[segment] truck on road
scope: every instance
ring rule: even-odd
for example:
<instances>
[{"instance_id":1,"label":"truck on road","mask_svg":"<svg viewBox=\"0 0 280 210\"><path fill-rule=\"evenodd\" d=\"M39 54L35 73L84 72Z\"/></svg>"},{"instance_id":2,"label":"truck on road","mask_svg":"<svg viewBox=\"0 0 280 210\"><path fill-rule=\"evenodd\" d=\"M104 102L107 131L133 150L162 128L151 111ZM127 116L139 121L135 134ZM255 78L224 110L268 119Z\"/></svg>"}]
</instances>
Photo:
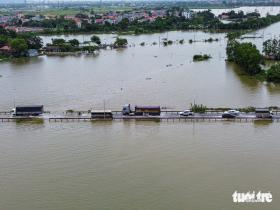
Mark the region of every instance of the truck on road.
<instances>
[{"instance_id":1,"label":"truck on road","mask_svg":"<svg viewBox=\"0 0 280 210\"><path fill-rule=\"evenodd\" d=\"M135 106L135 108L133 112L130 104L127 104L123 106L122 113L124 115L139 115L137 116L144 115L159 115L161 114L161 110L160 106Z\"/></svg>"},{"instance_id":2,"label":"truck on road","mask_svg":"<svg viewBox=\"0 0 280 210\"><path fill-rule=\"evenodd\" d=\"M122 113L124 115L130 115L132 113L131 106L130 104L126 104L123 106Z\"/></svg>"},{"instance_id":3,"label":"truck on road","mask_svg":"<svg viewBox=\"0 0 280 210\"><path fill-rule=\"evenodd\" d=\"M158 117L161 113L161 109L160 106L135 106L135 115L151 115L155 116L158 115Z\"/></svg>"},{"instance_id":4,"label":"truck on road","mask_svg":"<svg viewBox=\"0 0 280 210\"><path fill-rule=\"evenodd\" d=\"M256 116L256 118L265 118L269 119L267 118L272 118L273 114L269 109L270 108L256 108L255 112Z\"/></svg>"},{"instance_id":5,"label":"truck on road","mask_svg":"<svg viewBox=\"0 0 280 210\"><path fill-rule=\"evenodd\" d=\"M91 118L94 119L113 119L113 114L111 110L92 110L91 113Z\"/></svg>"},{"instance_id":6,"label":"truck on road","mask_svg":"<svg viewBox=\"0 0 280 210\"><path fill-rule=\"evenodd\" d=\"M36 116L40 115L44 113L44 109L43 105L32 105L30 106L16 106L12 111L13 116Z\"/></svg>"}]
</instances>

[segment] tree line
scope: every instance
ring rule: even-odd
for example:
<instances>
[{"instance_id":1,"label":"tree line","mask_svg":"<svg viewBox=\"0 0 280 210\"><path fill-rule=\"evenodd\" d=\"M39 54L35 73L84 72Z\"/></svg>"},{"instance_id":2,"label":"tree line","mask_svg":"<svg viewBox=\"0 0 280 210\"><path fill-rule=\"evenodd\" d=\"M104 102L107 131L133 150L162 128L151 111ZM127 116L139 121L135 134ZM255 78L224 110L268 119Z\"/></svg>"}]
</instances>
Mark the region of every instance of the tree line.
<instances>
[{"instance_id":1,"label":"tree line","mask_svg":"<svg viewBox=\"0 0 280 210\"><path fill-rule=\"evenodd\" d=\"M9 30L7 30L2 27L0 27L0 48L5 46L9 46L11 48L10 55L14 57L26 56L26 54L27 50L32 49L40 49L43 45L42 43L42 39L38 36L32 33L17 34L16 32ZM2 54L2 56L6 56L8 55Z\"/></svg>"},{"instance_id":2,"label":"tree line","mask_svg":"<svg viewBox=\"0 0 280 210\"><path fill-rule=\"evenodd\" d=\"M234 39L229 39L226 50L227 55L227 59L229 62L233 62L239 65L242 69L244 71L250 75L254 76L261 75L261 77L270 82L280 83L280 64L276 64L271 66L270 68L266 70L261 67L265 64L264 61L265 57L261 53L254 44L246 42L242 44ZM279 60L280 51L279 46L279 41L273 40L268 40L263 43L263 51L265 55L273 56Z\"/></svg>"},{"instance_id":3,"label":"tree line","mask_svg":"<svg viewBox=\"0 0 280 210\"><path fill-rule=\"evenodd\" d=\"M64 39L60 38L52 39L52 43L47 43L45 48L43 49L46 51L52 51L55 49L54 51L59 52L73 52L82 51L93 52L102 48L103 47L99 36L94 35L91 37L91 41L86 41L82 43L78 42L80 41L76 39L71 39L67 41ZM128 43L127 39L123 38L117 37L113 43L110 45L114 48L121 48L126 47Z\"/></svg>"},{"instance_id":4,"label":"tree line","mask_svg":"<svg viewBox=\"0 0 280 210\"><path fill-rule=\"evenodd\" d=\"M63 16L53 19L47 19L40 21L33 21L33 20L23 23L22 22L23 26L36 27L41 27L46 28L45 32L50 34L54 33L71 32L132 32L136 34L144 33L159 32L170 30L178 30L201 29L216 29L239 30L249 30L258 29L269 25L276 22L280 21L280 15L267 15L266 17L260 18L257 16L249 17L245 20L241 19L241 20L226 24L222 22L209 10L195 13L193 17L189 19L183 16L182 12L176 15L171 12L167 16L163 18L159 17L153 21L144 21L138 20L130 21L126 18L122 19L119 23L115 24L110 24L108 21L103 24L96 24L94 18L91 19L91 22L83 21L80 29L73 20L66 20Z\"/></svg>"}]
</instances>

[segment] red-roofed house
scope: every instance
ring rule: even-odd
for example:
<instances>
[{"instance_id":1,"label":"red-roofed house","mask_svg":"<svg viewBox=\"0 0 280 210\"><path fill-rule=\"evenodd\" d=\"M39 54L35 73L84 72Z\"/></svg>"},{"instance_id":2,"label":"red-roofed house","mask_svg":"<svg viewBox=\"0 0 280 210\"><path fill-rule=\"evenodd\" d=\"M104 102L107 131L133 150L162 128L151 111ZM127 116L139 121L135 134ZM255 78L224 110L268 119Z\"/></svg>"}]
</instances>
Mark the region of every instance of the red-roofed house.
<instances>
[{"instance_id":1,"label":"red-roofed house","mask_svg":"<svg viewBox=\"0 0 280 210\"><path fill-rule=\"evenodd\" d=\"M98 24L103 24L104 22L104 20L102 19L95 19L95 23Z\"/></svg>"},{"instance_id":2,"label":"red-roofed house","mask_svg":"<svg viewBox=\"0 0 280 210\"><path fill-rule=\"evenodd\" d=\"M0 48L0 54L9 55L11 55L14 51L10 46L6 45Z\"/></svg>"}]
</instances>

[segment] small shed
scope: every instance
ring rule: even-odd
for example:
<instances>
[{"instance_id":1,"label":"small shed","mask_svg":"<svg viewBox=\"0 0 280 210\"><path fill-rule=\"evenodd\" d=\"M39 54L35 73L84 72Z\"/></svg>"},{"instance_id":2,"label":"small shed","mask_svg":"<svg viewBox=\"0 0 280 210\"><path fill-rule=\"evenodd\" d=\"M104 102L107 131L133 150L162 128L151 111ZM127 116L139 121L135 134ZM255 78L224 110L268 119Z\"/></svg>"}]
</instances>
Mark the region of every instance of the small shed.
<instances>
[{"instance_id":1,"label":"small shed","mask_svg":"<svg viewBox=\"0 0 280 210\"><path fill-rule=\"evenodd\" d=\"M9 55L13 53L14 51L10 46L6 45L0 48L0 54Z\"/></svg>"}]
</instances>

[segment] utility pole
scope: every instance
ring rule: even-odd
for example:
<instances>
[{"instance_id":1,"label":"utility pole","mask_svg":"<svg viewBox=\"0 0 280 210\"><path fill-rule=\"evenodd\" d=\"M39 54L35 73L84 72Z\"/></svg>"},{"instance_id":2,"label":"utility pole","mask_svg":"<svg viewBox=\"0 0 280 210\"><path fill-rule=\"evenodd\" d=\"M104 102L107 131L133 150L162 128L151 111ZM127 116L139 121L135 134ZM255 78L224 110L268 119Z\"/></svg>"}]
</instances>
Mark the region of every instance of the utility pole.
<instances>
[{"instance_id":1,"label":"utility pole","mask_svg":"<svg viewBox=\"0 0 280 210\"><path fill-rule=\"evenodd\" d=\"M103 103L104 115L104 120L105 118L105 100L104 98Z\"/></svg>"}]
</instances>

